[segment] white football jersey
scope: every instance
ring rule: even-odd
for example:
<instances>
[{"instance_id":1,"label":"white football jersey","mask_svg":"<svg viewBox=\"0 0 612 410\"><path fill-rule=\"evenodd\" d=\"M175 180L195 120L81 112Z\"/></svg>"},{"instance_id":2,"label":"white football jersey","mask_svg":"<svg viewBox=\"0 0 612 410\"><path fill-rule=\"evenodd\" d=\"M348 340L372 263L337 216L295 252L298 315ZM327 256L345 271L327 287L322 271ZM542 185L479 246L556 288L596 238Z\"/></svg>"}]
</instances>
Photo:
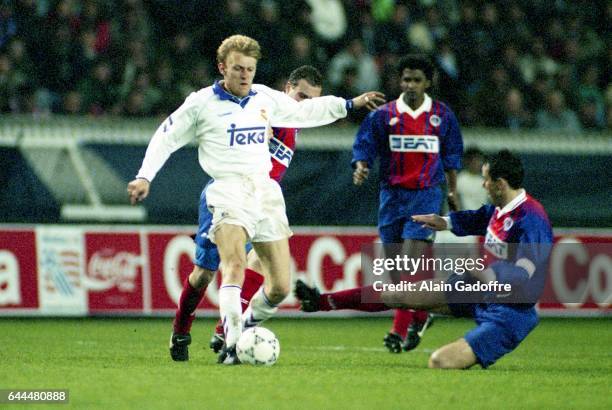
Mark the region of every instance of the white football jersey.
<instances>
[{"instance_id":1,"label":"white football jersey","mask_svg":"<svg viewBox=\"0 0 612 410\"><path fill-rule=\"evenodd\" d=\"M149 144L141 168L136 176L152 181L159 170L173 152L195 139L199 146L199 162L204 171L215 180L227 176L267 176L271 168L267 132L270 127L305 128L326 125L346 116L346 99L332 96L318 97L297 102L285 94L262 85L254 84L248 96L240 99L226 92L217 81L213 86L205 88L188 96L182 105L163 122L153 136Z\"/></svg>"}]
</instances>

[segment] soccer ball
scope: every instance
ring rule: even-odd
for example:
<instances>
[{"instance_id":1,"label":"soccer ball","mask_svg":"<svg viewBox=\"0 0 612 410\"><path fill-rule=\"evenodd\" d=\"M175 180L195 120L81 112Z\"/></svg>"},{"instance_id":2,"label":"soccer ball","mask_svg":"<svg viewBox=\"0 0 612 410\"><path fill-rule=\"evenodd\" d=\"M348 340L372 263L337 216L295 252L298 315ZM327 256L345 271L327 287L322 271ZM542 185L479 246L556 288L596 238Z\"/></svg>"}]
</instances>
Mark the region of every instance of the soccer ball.
<instances>
[{"instance_id":1,"label":"soccer ball","mask_svg":"<svg viewBox=\"0 0 612 410\"><path fill-rule=\"evenodd\" d=\"M277 361L280 353L280 344L274 333L267 329L262 327L253 327L244 331L241 335L236 346L236 352L239 360L243 363L247 364L271 366Z\"/></svg>"}]
</instances>

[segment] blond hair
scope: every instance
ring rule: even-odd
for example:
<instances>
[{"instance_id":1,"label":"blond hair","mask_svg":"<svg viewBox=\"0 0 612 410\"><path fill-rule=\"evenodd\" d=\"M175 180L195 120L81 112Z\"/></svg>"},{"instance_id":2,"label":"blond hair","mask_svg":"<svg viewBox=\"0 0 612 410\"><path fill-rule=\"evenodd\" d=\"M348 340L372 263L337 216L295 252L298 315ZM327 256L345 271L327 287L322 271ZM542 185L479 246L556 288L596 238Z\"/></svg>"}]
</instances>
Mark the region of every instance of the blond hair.
<instances>
[{"instance_id":1,"label":"blond hair","mask_svg":"<svg viewBox=\"0 0 612 410\"><path fill-rule=\"evenodd\" d=\"M252 57L258 60L261 58L261 49L259 43L255 40L247 36L241 35L233 35L223 40L217 51L217 59L218 63L224 63L230 52L235 51L239 52L249 57Z\"/></svg>"}]
</instances>

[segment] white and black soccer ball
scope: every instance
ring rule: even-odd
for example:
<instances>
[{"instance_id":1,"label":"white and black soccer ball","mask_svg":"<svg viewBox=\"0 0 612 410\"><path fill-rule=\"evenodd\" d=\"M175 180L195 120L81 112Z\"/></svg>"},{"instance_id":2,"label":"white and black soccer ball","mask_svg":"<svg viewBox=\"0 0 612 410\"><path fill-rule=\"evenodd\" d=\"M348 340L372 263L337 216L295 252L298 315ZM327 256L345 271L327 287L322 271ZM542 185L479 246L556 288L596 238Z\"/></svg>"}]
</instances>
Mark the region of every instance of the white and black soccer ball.
<instances>
[{"instance_id":1,"label":"white and black soccer ball","mask_svg":"<svg viewBox=\"0 0 612 410\"><path fill-rule=\"evenodd\" d=\"M271 366L277 361L280 353L280 344L274 333L267 329L262 327L254 327L246 330L241 334L236 346L236 352L241 363L259 365Z\"/></svg>"}]
</instances>

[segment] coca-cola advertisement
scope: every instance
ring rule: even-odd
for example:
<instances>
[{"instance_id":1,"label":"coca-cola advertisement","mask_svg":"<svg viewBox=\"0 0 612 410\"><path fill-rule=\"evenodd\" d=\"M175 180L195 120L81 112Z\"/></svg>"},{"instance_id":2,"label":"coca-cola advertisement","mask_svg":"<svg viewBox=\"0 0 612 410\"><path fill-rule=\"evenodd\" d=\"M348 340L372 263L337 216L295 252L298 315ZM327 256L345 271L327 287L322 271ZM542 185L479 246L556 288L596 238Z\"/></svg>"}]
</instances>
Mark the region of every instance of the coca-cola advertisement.
<instances>
[{"instance_id":1,"label":"coca-cola advertisement","mask_svg":"<svg viewBox=\"0 0 612 410\"><path fill-rule=\"evenodd\" d=\"M138 232L125 233L121 232L113 233L85 232L85 242L86 256L83 283L88 292L89 306L90 313L102 313L108 311L133 311L139 313L143 311L143 278L142 273L143 259L140 244L140 236Z\"/></svg>"}]
</instances>

